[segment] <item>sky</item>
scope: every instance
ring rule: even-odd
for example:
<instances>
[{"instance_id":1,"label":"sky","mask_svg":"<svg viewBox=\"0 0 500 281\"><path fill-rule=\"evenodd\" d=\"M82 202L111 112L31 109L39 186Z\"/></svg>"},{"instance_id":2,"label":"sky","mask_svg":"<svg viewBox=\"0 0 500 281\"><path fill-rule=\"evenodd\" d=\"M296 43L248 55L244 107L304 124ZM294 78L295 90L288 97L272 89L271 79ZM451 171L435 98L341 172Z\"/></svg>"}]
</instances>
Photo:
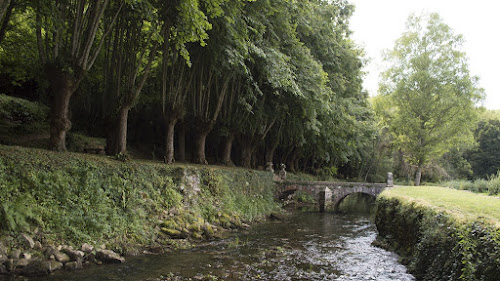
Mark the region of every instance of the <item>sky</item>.
<instances>
[{"instance_id":1,"label":"sky","mask_svg":"<svg viewBox=\"0 0 500 281\"><path fill-rule=\"evenodd\" d=\"M353 32L352 37L357 44L364 49L369 61L364 70L367 74L365 78L363 86L372 96L377 94L379 75L383 70L382 52L393 47L396 39L400 37L405 30L405 26L408 16L412 13L419 14L423 12L430 13L437 12L441 17L444 23L451 27L455 34L463 34L465 41L463 48L469 60L469 66L471 74L480 78L479 86L485 89L486 99L480 104L489 109L500 110L500 37L498 33L500 28L499 3L494 0L477 0L473 1L467 0L348 0L357 7L350 20L350 27Z\"/></svg>"}]
</instances>

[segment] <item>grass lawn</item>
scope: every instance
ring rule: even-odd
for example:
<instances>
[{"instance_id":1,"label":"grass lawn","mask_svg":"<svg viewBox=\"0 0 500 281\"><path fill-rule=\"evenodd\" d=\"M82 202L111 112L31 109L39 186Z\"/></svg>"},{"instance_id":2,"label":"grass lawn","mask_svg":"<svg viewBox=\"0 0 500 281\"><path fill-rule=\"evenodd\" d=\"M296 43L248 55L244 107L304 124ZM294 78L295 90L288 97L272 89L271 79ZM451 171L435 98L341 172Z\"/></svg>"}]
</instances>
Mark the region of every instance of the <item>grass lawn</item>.
<instances>
[{"instance_id":1,"label":"grass lawn","mask_svg":"<svg viewBox=\"0 0 500 281\"><path fill-rule=\"evenodd\" d=\"M479 218L483 218L500 228L500 199L493 197L461 190L457 190L443 187L427 186L396 187L386 190L382 193L383 196L402 199L409 202L429 207L437 210L446 212L452 215L459 220L468 221L474 220Z\"/></svg>"}]
</instances>

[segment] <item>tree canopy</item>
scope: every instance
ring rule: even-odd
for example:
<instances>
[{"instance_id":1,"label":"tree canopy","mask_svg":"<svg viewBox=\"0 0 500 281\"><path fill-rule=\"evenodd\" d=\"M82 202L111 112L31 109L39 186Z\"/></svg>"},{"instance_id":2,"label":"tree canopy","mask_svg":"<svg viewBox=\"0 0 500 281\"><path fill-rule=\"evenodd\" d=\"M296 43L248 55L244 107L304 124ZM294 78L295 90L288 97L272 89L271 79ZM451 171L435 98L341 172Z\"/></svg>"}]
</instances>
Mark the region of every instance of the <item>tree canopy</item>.
<instances>
[{"instance_id":1,"label":"tree canopy","mask_svg":"<svg viewBox=\"0 0 500 281\"><path fill-rule=\"evenodd\" d=\"M363 149L374 132L366 126L372 118L366 94L361 92L362 71L362 51L351 41L348 20L354 8L345 0L271 1L185 0L163 1L150 0L132 1L101 0L97 1L80 0L76 1L28 1L19 9L9 9L11 1L1 7L2 19L13 22L25 17L24 26L13 26L5 32L5 47L0 55L2 65L28 65L36 57L36 66L44 75L35 76L15 68L1 67L3 77L16 77L17 85L29 81L45 86L32 89L48 93L45 101L51 108L51 148L64 151L66 147L66 134L73 130L107 138L107 154L126 153L128 140L135 145L148 147L152 154L168 163L189 160L198 163L221 163L255 167L278 162L286 163L290 169L316 172L326 165L332 171L348 165L346 177L357 175ZM12 58L5 52L21 39L25 41L20 56Z\"/></svg>"},{"instance_id":2,"label":"tree canopy","mask_svg":"<svg viewBox=\"0 0 500 281\"><path fill-rule=\"evenodd\" d=\"M476 116L475 104L482 96L482 90L477 87L477 78L470 75L466 56L461 47L463 40L462 36L454 34L450 27L443 23L440 17L436 14L419 16L411 15L407 23L407 30L396 42L395 47L386 54L386 61L391 65L384 74L384 79L380 86L386 102L390 104L390 110L386 112L388 125L400 150L408 163L416 168L415 184L419 186L422 168L433 160L438 158L459 142L472 141L472 130Z\"/></svg>"},{"instance_id":3,"label":"tree canopy","mask_svg":"<svg viewBox=\"0 0 500 281\"><path fill-rule=\"evenodd\" d=\"M170 163L184 161L262 168L283 163L292 171L304 171L329 178L338 177L368 181L383 181L388 171L416 172L418 184L423 169L447 161L442 167L456 170L448 175L486 176L496 170L497 162L486 161L488 151L494 150L497 124L492 120L483 120L473 135L476 116L476 102L482 95L476 78L469 73L466 56L461 47L464 38L456 34L436 15L410 16L406 31L385 56L389 65L380 88L381 95L371 100L362 89L364 54L352 39L348 21L355 7L344 0L273 1L269 0L180 0L166 1L150 0L128 1L109 0L45 1L11 1L0 4L0 90L4 93L36 100L49 106L49 148L62 151L71 145L77 132L106 139L106 154L113 155L132 153ZM486 165L492 166L485 175L477 171ZM473 137L479 145L470 151Z\"/></svg>"}]
</instances>

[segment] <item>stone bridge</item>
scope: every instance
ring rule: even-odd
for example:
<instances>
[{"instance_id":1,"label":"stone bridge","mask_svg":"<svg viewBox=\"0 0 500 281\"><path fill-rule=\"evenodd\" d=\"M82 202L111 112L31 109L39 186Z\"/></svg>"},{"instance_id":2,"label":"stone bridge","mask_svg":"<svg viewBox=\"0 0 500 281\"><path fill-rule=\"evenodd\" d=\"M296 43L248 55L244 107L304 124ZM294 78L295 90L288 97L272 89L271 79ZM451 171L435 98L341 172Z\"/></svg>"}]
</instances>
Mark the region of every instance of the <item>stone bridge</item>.
<instances>
[{"instance_id":1,"label":"stone bridge","mask_svg":"<svg viewBox=\"0 0 500 281\"><path fill-rule=\"evenodd\" d=\"M285 181L277 183L279 189L278 194L278 199L284 199L295 192L300 190L310 194L317 202L319 204L320 212L324 212L326 210L332 210L337 211L340 204L343 200L345 198L351 194L358 193L368 194L375 197L377 196L385 189L392 186L392 174L389 174L387 183L372 183L350 182L297 182Z\"/></svg>"}]
</instances>

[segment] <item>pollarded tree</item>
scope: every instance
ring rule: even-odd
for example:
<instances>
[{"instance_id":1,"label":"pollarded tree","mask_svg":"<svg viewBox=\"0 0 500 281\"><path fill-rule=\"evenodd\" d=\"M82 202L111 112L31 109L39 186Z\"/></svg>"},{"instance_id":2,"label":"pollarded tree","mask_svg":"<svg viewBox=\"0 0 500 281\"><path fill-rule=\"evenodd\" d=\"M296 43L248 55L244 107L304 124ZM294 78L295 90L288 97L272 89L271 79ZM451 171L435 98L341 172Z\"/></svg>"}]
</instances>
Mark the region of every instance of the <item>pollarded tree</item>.
<instances>
[{"instance_id":1,"label":"pollarded tree","mask_svg":"<svg viewBox=\"0 0 500 281\"><path fill-rule=\"evenodd\" d=\"M130 110L136 102L149 75L159 44L155 39L159 30L153 8L146 0L132 5L126 3L119 16L110 36L106 42L106 60L105 75L106 93L108 97L108 105L107 120L108 126L106 140L106 154L113 155L126 152L128 115Z\"/></svg>"},{"instance_id":2,"label":"pollarded tree","mask_svg":"<svg viewBox=\"0 0 500 281\"><path fill-rule=\"evenodd\" d=\"M423 167L432 160L438 158L455 144L464 139L472 137L471 128L476 115L475 103L482 97L482 91L477 86L477 78L470 75L465 53L460 49L463 39L461 35L455 35L449 27L443 22L437 13L423 16L410 16L407 23L407 31L397 40L393 49L386 54L386 61L392 65L385 71L380 87L382 94L387 96L394 109L394 113L389 121L389 128L394 135L397 143L408 162L416 167L415 184L419 186Z\"/></svg>"},{"instance_id":3,"label":"pollarded tree","mask_svg":"<svg viewBox=\"0 0 500 281\"><path fill-rule=\"evenodd\" d=\"M71 98L88 72L94 64L102 47L104 40L115 21L114 20L119 13L125 1L116 1L115 13L109 16L113 18L108 26L104 26L103 18L111 5L110 0L104 0L48 1L32 1L36 12L36 34L39 55L53 95L53 103L51 107L50 136L49 148L60 151L66 151L65 139L67 131L72 127L69 118L69 106Z\"/></svg>"},{"instance_id":4,"label":"pollarded tree","mask_svg":"<svg viewBox=\"0 0 500 281\"><path fill-rule=\"evenodd\" d=\"M212 29L212 25L210 21L215 18L220 17L223 13L223 7L227 0L172 0L170 1L156 1L159 13L161 14L161 22L163 27L162 35L163 43L161 47L162 55L162 113L165 124L165 163L170 163L174 162L174 133L176 124L183 118L186 112L186 107L185 103L187 96L189 90L194 91L194 76L195 72L186 66L191 66L190 54L187 48L188 43L198 42L204 47L208 38L208 31ZM238 4L242 1L233 1L229 4ZM204 158L198 162L205 162Z\"/></svg>"}]
</instances>

